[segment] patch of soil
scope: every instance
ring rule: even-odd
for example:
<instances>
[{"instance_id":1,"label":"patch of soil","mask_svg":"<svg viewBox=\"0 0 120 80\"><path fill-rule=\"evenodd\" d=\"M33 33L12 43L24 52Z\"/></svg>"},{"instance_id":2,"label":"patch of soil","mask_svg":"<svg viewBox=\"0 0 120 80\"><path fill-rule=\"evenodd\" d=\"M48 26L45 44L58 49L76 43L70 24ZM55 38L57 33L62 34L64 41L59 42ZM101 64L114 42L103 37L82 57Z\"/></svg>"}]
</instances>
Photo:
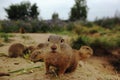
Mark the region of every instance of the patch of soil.
<instances>
[{"instance_id":1,"label":"patch of soil","mask_svg":"<svg viewBox=\"0 0 120 80\"><path fill-rule=\"evenodd\" d=\"M45 67L44 62L41 62L33 63L28 60L21 58L16 58L0 57L0 72L4 72L9 73L10 71L10 76L8 76L0 77L0 80L120 80L120 74L115 71L114 67L110 64L108 59L105 57L98 57L94 56L90 58L86 60L87 61L83 63L83 66L78 66L75 72L63 75L63 76L59 78L60 77L50 74L52 75L45 75ZM14 41L10 43L6 43L4 46L0 47L0 53L5 53L7 56L8 52L8 49L10 45L16 42L20 42L25 44L26 45L37 45L37 44L42 42L46 42L48 37L51 34L12 34L17 36L11 38L14 40ZM21 38L22 35L31 37L31 39L25 39ZM29 72L25 71L29 68L32 68ZM23 72L15 72L17 70L23 70ZM33 67L38 67L36 66L41 66L38 68L33 68ZM68 37L66 36L62 36L66 38ZM13 72L14 72L15 73L11 73Z\"/></svg>"}]
</instances>

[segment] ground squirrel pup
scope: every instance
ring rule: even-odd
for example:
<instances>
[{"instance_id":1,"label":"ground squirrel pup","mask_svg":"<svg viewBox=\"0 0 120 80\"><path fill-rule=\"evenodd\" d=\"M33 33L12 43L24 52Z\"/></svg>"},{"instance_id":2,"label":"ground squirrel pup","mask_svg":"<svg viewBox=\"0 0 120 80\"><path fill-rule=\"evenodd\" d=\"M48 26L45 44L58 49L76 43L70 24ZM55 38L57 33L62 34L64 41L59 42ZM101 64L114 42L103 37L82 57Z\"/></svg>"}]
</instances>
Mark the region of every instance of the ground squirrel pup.
<instances>
[{"instance_id":1,"label":"ground squirrel pup","mask_svg":"<svg viewBox=\"0 0 120 80\"><path fill-rule=\"evenodd\" d=\"M93 55L93 49L90 47L89 46L81 46L81 48L78 51L75 52L75 54L77 54L79 56L79 64L80 66L85 67L85 63L84 62L87 62L85 60L86 60ZM83 62L84 61L84 62Z\"/></svg>"},{"instance_id":2,"label":"ground squirrel pup","mask_svg":"<svg viewBox=\"0 0 120 80\"><path fill-rule=\"evenodd\" d=\"M87 46L81 46L81 48L79 50L79 54L80 58L78 59L82 60L86 59L93 55L93 49L91 47Z\"/></svg>"},{"instance_id":3,"label":"ground squirrel pup","mask_svg":"<svg viewBox=\"0 0 120 80\"><path fill-rule=\"evenodd\" d=\"M37 49L33 51L30 55L30 60L34 62L43 61L44 61L45 54L43 50Z\"/></svg>"},{"instance_id":4,"label":"ground squirrel pup","mask_svg":"<svg viewBox=\"0 0 120 80\"><path fill-rule=\"evenodd\" d=\"M22 57L25 49L27 48L22 44L20 43L15 43L10 46L8 51L9 57L16 57L21 56Z\"/></svg>"},{"instance_id":5,"label":"ground squirrel pup","mask_svg":"<svg viewBox=\"0 0 120 80\"><path fill-rule=\"evenodd\" d=\"M24 54L30 54L35 50L37 49L36 46L27 46L25 50L24 49Z\"/></svg>"},{"instance_id":6,"label":"ground squirrel pup","mask_svg":"<svg viewBox=\"0 0 120 80\"><path fill-rule=\"evenodd\" d=\"M50 66L52 66L58 69L57 70L56 72L59 76L65 74L63 73L71 72L75 71L76 68L78 63L78 59L75 54L74 55L72 49L68 44L64 43L64 39L62 37L55 35L51 35L51 37L50 35L48 39L49 45L47 46L49 46L46 50L45 58L44 60L46 68L46 74L50 72Z\"/></svg>"},{"instance_id":7,"label":"ground squirrel pup","mask_svg":"<svg viewBox=\"0 0 120 80\"><path fill-rule=\"evenodd\" d=\"M23 57L24 54L28 54L33 52L35 49L35 47L34 46L30 46L26 47L26 46L20 43L15 43L10 46L8 51L9 57Z\"/></svg>"},{"instance_id":8,"label":"ground squirrel pup","mask_svg":"<svg viewBox=\"0 0 120 80\"><path fill-rule=\"evenodd\" d=\"M39 43L34 50L30 55L30 60L34 62L40 61L44 61L44 58L45 54L44 54L48 46L48 43Z\"/></svg>"},{"instance_id":9,"label":"ground squirrel pup","mask_svg":"<svg viewBox=\"0 0 120 80\"><path fill-rule=\"evenodd\" d=\"M38 49L42 49L48 47L48 43L39 43L37 46Z\"/></svg>"}]
</instances>

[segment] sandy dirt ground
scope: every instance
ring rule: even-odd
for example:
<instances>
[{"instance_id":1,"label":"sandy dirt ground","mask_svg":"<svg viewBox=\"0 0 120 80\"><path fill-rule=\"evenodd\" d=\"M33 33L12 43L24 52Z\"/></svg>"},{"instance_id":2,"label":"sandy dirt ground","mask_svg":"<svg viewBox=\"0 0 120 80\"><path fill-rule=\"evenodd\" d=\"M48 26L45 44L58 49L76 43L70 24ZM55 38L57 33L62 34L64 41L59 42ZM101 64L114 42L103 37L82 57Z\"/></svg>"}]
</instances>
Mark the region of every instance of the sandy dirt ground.
<instances>
[{"instance_id":1,"label":"sandy dirt ground","mask_svg":"<svg viewBox=\"0 0 120 80\"><path fill-rule=\"evenodd\" d=\"M35 63L31 62L28 60L21 58L16 58L0 57L0 72L9 72L10 74L10 76L8 76L0 77L0 80L120 80L120 74L119 74L114 70L113 66L110 65L108 61L105 57L98 57L92 56L92 57L86 60L86 63L85 61L83 66L79 65L78 66L76 71L72 73L66 74L59 78L58 76L52 75L45 75L45 67L44 62L39 62ZM37 44L42 42L46 42L49 35L52 35L50 34L11 34L15 36L11 37L10 38L10 42L6 43L2 43L5 45L0 47L0 53L8 54L8 49L11 44L19 42L20 43L22 43L26 45L37 45ZM23 72L16 72L12 73L13 71L17 71L15 70L23 70ZM63 36L67 41L68 36ZM39 67L37 68L32 68L34 67ZM31 69L28 71L26 70Z\"/></svg>"}]
</instances>

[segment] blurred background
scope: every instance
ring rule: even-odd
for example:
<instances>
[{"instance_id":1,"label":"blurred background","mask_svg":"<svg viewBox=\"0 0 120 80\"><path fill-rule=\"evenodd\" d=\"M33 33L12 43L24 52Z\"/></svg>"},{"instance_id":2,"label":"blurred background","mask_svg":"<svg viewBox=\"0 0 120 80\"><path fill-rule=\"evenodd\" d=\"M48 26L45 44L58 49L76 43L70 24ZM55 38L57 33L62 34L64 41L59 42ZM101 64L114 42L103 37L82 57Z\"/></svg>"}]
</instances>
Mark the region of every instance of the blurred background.
<instances>
[{"instance_id":1,"label":"blurred background","mask_svg":"<svg viewBox=\"0 0 120 80\"><path fill-rule=\"evenodd\" d=\"M79 49L81 46L86 45L90 46L93 48L95 57L96 56L106 56L111 58L112 59L111 64L115 66L115 68L119 73L120 69L120 0L23 0L0 0L0 38L7 42L11 36L8 34L13 33L51 33L63 35L67 35L71 38L69 44L75 49Z\"/></svg>"}]
</instances>

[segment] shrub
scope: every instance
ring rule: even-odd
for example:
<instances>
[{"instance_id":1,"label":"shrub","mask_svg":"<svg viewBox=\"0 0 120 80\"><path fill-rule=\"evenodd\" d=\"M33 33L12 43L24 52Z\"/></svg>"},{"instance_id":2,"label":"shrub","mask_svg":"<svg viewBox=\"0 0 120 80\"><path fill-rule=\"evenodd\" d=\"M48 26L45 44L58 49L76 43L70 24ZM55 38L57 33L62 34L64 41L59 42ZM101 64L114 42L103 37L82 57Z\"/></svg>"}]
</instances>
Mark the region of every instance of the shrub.
<instances>
[{"instance_id":1,"label":"shrub","mask_svg":"<svg viewBox=\"0 0 120 80\"><path fill-rule=\"evenodd\" d=\"M17 32L19 28L15 23L14 21L3 21L1 25L2 26L1 31L6 33L11 32Z\"/></svg>"},{"instance_id":2,"label":"shrub","mask_svg":"<svg viewBox=\"0 0 120 80\"><path fill-rule=\"evenodd\" d=\"M56 26L51 26L51 28L50 32L61 32L65 30L65 28L60 26L54 25Z\"/></svg>"},{"instance_id":3,"label":"shrub","mask_svg":"<svg viewBox=\"0 0 120 80\"><path fill-rule=\"evenodd\" d=\"M81 26L76 26L76 24L73 30L74 33L78 34L78 35L82 33L83 30L82 30Z\"/></svg>"},{"instance_id":4,"label":"shrub","mask_svg":"<svg viewBox=\"0 0 120 80\"><path fill-rule=\"evenodd\" d=\"M109 18L111 17L107 17L100 19L98 19L94 21L95 23L96 24L106 28L111 28L109 29L115 28L113 27L117 24L120 24L120 18L116 16L113 17Z\"/></svg>"},{"instance_id":5,"label":"shrub","mask_svg":"<svg viewBox=\"0 0 120 80\"><path fill-rule=\"evenodd\" d=\"M31 33L32 32L40 32L44 33L49 32L59 32L64 30L66 29L62 26L65 26L60 24L62 23L55 24L57 23L52 22L52 21L49 23L46 21L32 20L28 21L18 20L16 21L3 21L0 26L1 32L9 33L10 32L19 32L19 30L21 27L25 29L25 32Z\"/></svg>"},{"instance_id":6,"label":"shrub","mask_svg":"<svg viewBox=\"0 0 120 80\"><path fill-rule=\"evenodd\" d=\"M104 36L100 36L102 37L94 38L94 39L90 45L93 47L99 48L100 47L104 48L105 49L110 49L114 48L119 47L119 44L118 44L120 41L119 42L120 38L111 36L112 37Z\"/></svg>"},{"instance_id":7,"label":"shrub","mask_svg":"<svg viewBox=\"0 0 120 80\"><path fill-rule=\"evenodd\" d=\"M114 32L120 32L120 25L116 25L112 30Z\"/></svg>"},{"instance_id":8,"label":"shrub","mask_svg":"<svg viewBox=\"0 0 120 80\"><path fill-rule=\"evenodd\" d=\"M89 29L89 33L91 34L98 33L102 33L106 31L107 30L99 26L94 25L96 26L94 26L90 28Z\"/></svg>"},{"instance_id":9,"label":"shrub","mask_svg":"<svg viewBox=\"0 0 120 80\"><path fill-rule=\"evenodd\" d=\"M66 25L66 30L71 31L75 28L75 25L72 23L68 23L67 27Z\"/></svg>"},{"instance_id":10,"label":"shrub","mask_svg":"<svg viewBox=\"0 0 120 80\"><path fill-rule=\"evenodd\" d=\"M29 23L31 23L32 29L32 33L36 32L40 32L40 28L42 24L43 23L37 20L33 20Z\"/></svg>"},{"instance_id":11,"label":"shrub","mask_svg":"<svg viewBox=\"0 0 120 80\"><path fill-rule=\"evenodd\" d=\"M77 39L73 39L71 44L72 48L76 49L80 49L81 46L85 45L89 45L90 44L89 40L90 42L90 38L86 36L79 36Z\"/></svg>"},{"instance_id":12,"label":"shrub","mask_svg":"<svg viewBox=\"0 0 120 80\"><path fill-rule=\"evenodd\" d=\"M79 35L82 34L88 34L89 32L89 28L88 28L84 26L78 25L80 24L75 24L75 26L73 30L72 31L77 34Z\"/></svg>"},{"instance_id":13,"label":"shrub","mask_svg":"<svg viewBox=\"0 0 120 80\"><path fill-rule=\"evenodd\" d=\"M52 31L51 30L51 29L47 24L43 23L42 23L40 28L40 32L44 33Z\"/></svg>"},{"instance_id":14,"label":"shrub","mask_svg":"<svg viewBox=\"0 0 120 80\"><path fill-rule=\"evenodd\" d=\"M32 26L30 22L26 22L21 20L17 20L19 21L16 21L16 25L18 26L18 31L20 27L23 27L24 28L26 32L32 32Z\"/></svg>"},{"instance_id":15,"label":"shrub","mask_svg":"<svg viewBox=\"0 0 120 80\"><path fill-rule=\"evenodd\" d=\"M94 48L100 48L109 49L107 50L115 48L120 47L120 35L114 35L108 36L110 35L104 35L106 36L92 37L84 36L80 36L75 39L72 40L72 44L71 44L73 48L77 49L81 48L79 47L83 45L88 45Z\"/></svg>"},{"instance_id":16,"label":"shrub","mask_svg":"<svg viewBox=\"0 0 120 80\"><path fill-rule=\"evenodd\" d=\"M80 25L84 26L89 27L87 28L93 27L93 23L91 22L85 21L80 23L82 24Z\"/></svg>"}]
</instances>

